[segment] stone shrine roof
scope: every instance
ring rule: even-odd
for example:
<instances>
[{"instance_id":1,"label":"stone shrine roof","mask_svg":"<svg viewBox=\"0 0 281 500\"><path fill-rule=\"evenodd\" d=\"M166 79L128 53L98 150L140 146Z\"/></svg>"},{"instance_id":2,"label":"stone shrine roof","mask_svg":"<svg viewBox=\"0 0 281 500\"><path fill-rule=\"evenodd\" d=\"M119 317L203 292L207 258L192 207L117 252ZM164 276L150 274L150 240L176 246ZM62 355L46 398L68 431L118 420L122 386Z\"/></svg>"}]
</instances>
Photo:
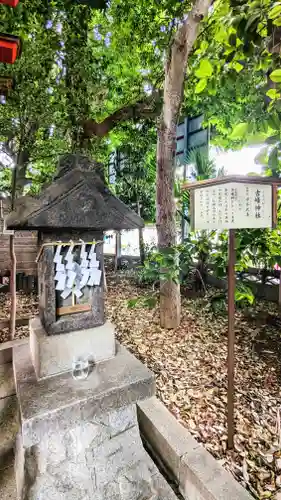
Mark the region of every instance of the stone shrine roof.
<instances>
[{"instance_id":1,"label":"stone shrine roof","mask_svg":"<svg viewBox=\"0 0 281 500\"><path fill-rule=\"evenodd\" d=\"M143 220L114 195L110 191L103 180L100 171L100 165L83 156L77 155L66 155L60 160L59 170L52 184L45 188L38 197L31 197L25 196L18 199L14 210L7 218L6 224L8 229L24 229L28 230L59 229L116 230L140 228L144 226Z\"/></svg>"}]
</instances>

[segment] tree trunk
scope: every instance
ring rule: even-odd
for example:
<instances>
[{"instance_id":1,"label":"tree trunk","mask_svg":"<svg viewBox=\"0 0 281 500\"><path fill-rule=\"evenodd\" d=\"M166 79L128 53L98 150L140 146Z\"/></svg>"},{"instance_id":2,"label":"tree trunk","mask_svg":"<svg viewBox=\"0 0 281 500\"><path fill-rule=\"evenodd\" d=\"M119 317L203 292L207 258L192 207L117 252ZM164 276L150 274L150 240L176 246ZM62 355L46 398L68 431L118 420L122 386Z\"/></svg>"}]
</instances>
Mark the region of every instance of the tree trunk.
<instances>
[{"instance_id":1,"label":"tree trunk","mask_svg":"<svg viewBox=\"0 0 281 500\"><path fill-rule=\"evenodd\" d=\"M157 224L158 246L160 251L166 252L177 243L176 219L175 218L176 208L174 194L174 161L176 122L168 128L162 123L162 129L159 129L158 134L157 163ZM180 312L181 308L180 301L180 285L171 280L160 282L160 323L163 328L176 328L180 322Z\"/></svg>"},{"instance_id":2,"label":"tree trunk","mask_svg":"<svg viewBox=\"0 0 281 500\"><path fill-rule=\"evenodd\" d=\"M184 80L186 73L188 57L191 51L197 36L199 24L202 19L207 13L212 0L196 0L192 10L179 27L173 40L166 60L163 105L158 132L157 157L157 178L156 209L158 245L160 251L168 252L176 243L176 208L174 196L175 167L176 135L176 129L182 100ZM160 322L162 327L171 329L179 326L180 322L181 301L179 284L171 280L161 281L160 292Z\"/></svg>"}]
</instances>

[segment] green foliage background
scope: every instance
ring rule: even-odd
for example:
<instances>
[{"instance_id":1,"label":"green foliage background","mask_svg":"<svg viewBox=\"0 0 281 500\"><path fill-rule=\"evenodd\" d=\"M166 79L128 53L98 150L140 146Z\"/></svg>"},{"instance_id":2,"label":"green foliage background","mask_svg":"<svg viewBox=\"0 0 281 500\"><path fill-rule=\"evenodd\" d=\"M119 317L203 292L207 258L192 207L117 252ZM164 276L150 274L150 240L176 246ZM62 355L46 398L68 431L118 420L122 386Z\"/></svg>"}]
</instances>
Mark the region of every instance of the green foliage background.
<instances>
[{"instance_id":1,"label":"green foliage background","mask_svg":"<svg viewBox=\"0 0 281 500\"><path fill-rule=\"evenodd\" d=\"M163 63L174 33L191 6L191 1L161 0L143 0L136 2L126 0L112 0L106 10L91 9L88 5L62 0L22 0L16 9L0 6L2 31L21 36L23 43L22 57L12 66L0 65L0 74L11 74L15 80L15 88L0 109L0 136L2 147L19 167L18 186L34 193L39 191L43 183L50 180L55 169L59 155L68 151L82 151L107 165L109 154L116 148L130 152L130 171L119 175L116 190L125 202L136 203L136 195L132 179L137 178L138 191L147 212L146 217L152 218L153 206L144 198L154 199L157 119L137 116L132 120L118 123L106 138L83 138L83 122L88 119L100 121L126 105L133 105L140 99L149 98L155 89L161 92L164 78ZM202 22L198 38L188 64L182 110L182 115L189 116L203 112L207 123L211 126L213 143L224 148L238 148L245 144L267 140L271 143L261 159L267 173L279 174L280 126L280 88L281 76L279 27L281 23L279 4L271 0L253 0L247 3L237 0L215 0L206 19ZM10 175L5 168L1 170L1 188L9 190Z\"/></svg>"}]
</instances>

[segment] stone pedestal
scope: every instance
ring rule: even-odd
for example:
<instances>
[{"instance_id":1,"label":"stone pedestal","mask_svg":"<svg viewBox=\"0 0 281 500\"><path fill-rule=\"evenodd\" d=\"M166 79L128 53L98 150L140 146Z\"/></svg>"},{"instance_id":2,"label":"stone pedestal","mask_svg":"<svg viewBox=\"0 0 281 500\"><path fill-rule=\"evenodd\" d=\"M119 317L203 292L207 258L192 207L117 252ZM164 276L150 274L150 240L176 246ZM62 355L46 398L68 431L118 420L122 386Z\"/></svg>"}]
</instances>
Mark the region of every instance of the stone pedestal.
<instances>
[{"instance_id":1,"label":"stone pedestal","mask_svg":"<svg viewBox=\"0 0 281 500\"><path fill-rule=\"evenodd\" d=\"M16 451L16 472L18 500L176 500L176 497L144 450L140 437L136 415L136 402L154 394L154 381L152 373L122 347L118 346L117 353L113 359L96 365L89 377L83 381L74 380L69 373L37 381L27 345L14 348L13 358L17 392L21 416L21 432L18 437Z\"/></svg>"},{"instance_id":2,"label":"stone pedestal","mask_svg":"<svg viewBox=\"0 0 281 500\"><path fill-rule=\"evenodd\" d=\"M114 325L108 322L101 326L84 330L79 330L59 335L48 335L42 325L40 318L38 317L30 320L30 345L31 357L37 378L40 379L60 374L61 373L70 371L72 368L72 362L75 357L80 357L87 358L92 363L97 363L108 360L114 357L116 349L115 342L115 329Z\"/></svg>"}]
</instances>

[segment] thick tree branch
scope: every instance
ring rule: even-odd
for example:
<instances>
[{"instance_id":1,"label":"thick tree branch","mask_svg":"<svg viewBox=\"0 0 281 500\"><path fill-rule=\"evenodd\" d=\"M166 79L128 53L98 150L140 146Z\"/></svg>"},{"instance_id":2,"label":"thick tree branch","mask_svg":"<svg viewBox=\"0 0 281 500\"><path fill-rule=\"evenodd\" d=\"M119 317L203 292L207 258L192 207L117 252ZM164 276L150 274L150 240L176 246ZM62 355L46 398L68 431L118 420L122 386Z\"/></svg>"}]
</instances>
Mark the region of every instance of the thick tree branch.
<instances>
[{"instance_id":1,"label":"thick tree branch","mask_svg":"<svg viewBox=\"0 0 281 500\"><path fill-rule=\"evenodd\" d=\"M90 120L85 121L83 125L85 138L89 138L93 136L100 137L106 136L119 122L131 119L150 118L154 118L160 115L162 104L161 93L157 89L150 97L133 104L121 108L109 116L99 123L94 120L88 119Z\"/></svg>"},{"instance_id":2,"label":"thick tree branch","mask_svg":"<svg viewBox=\"0 0 281 500\"><path fill-rule=\"evenodd\" d=\"M210 5L212 4L213 0L196 0L192 9L187 18L178 29L172 41L170 52L170 56L167 61L166 75L169 79L170 68L170 64L177 66L177 73L181 73L179 80L182 87L186 70L187 60L193 47L194 42L197 36L198 28L200 22L206 14ZM85 139L90 138L94 136L99 137L105 137L119 122L131 119L152 118L159 116L161 112L162 93L157 89L150 98L143 99L137 103L128 105L118 110L106 118L100 123L91 119L86 120L83 124L84 134ZM175 102L175 109L179 110L179 103ZM185 62L180 68L178 65L179 62ZM170 72L174 72L173 67ZM179 82L176 83L177 88Z\"/></svg>"}]
</instances>

